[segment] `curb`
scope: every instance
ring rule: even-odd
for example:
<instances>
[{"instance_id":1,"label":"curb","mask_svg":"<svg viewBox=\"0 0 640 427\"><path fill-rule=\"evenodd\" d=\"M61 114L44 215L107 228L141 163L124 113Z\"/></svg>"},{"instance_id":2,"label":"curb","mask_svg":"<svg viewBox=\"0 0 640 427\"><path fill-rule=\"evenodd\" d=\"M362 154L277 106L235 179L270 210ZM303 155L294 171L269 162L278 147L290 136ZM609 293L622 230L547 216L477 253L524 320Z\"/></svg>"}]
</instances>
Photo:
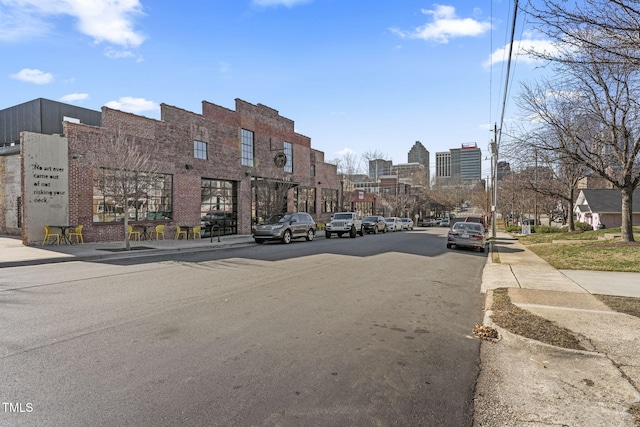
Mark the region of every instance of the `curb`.
<instances>
[{"instance_id":1,"label":"curb","mask_svg":"<svg viewBox=\"0 0 640 427\"><path fill-rule=\"evenodd\" d=\"M73 255L40 259L16 261L0 262L0 268L9 267L31 266L49 264L53 264L76 261L85 261L128 258L136 258L156 255L161 253L178 252L197 252L223 249L234 246L250 245L254 242L243 242L237 242L219 243L211 246L195 247L186 247L182 248L176 247L168 248L164 249L160 248L155 248L139 251L134 250L92 255Z\"/></svg>"}]
</instances>

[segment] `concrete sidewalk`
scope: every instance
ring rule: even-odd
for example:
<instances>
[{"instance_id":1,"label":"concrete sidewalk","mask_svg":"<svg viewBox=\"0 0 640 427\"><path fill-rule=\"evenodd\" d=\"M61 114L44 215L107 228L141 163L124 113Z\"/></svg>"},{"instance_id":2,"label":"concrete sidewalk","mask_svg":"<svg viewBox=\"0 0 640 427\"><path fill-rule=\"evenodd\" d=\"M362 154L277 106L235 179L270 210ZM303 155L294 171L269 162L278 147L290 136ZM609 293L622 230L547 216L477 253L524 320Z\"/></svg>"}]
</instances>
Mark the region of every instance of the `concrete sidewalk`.
<instances>
[{"instance_id":1,"label":"concrete sidewalk","mask_svg":"<svg viewBox=\"0 0 640 427\"><path fill-rule=\"evenodd\" d=\"M217 236L193 240L176 240L172 239L156 240L130 241L130 245L133 250L125 252L119 250L125 247L125 242L91 243L66 245L24 246L17 237L9 236L0 236L0 268L70 261L142 256L163 251L189 251L217 249L237 245L255 243L251 235L229 235L220 237L219 242Z\"/></svg>"},{"instance_id":2,"label":"concrete sidewalk","mask_svg":"<svg viewBox=\"0 0 640 427\"><path fill-rule=\"evenodd\" d=\"M497 343L483 341L481 348L481 371L476 390L474 426L637 426L638 421L629 410L640 403L640 319L613 311L592 294L599 293L637 297L640 293L640 273L625 273L561 272L551 266L513 238L506 234L499 234L493 249L499 253L500 263L493 263L490 255L483 272L482 291L487 293L489 304L492 289L507 287L513 303L572 331L580 337L588 351L569 350L547 345L509 333L492 323L490 306L486 312L484 324L498 328L500 339Z\"/></svg>"}]
</instances>

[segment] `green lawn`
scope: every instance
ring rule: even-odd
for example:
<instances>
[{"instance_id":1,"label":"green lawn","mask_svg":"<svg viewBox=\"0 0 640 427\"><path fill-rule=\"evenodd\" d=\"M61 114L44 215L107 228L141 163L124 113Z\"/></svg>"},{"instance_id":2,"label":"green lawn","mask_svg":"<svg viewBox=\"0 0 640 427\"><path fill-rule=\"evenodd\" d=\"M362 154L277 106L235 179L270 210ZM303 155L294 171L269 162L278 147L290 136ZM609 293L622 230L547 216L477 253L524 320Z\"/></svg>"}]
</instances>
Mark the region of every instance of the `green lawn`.
<instances>
[{"instance_id":1,"label":"green lawn","mask_svg":"<svg viewBox=\"0 0 640 427\"><path fill-rule=\"evenodd\" d=\"M620 234L620 229L613 229L597 230L580 233L535 233L531 235L518 237L523 244L528 245L529 249L558 269L640 272L640 242L630 243L621 242L619 238L604 240L597 240L607 234ZM640 226L634 226L634 235L636 239L640 239ZM555 241L562 241L571 240L573 243L551 243Z\"/></svg>"}]
</instances>

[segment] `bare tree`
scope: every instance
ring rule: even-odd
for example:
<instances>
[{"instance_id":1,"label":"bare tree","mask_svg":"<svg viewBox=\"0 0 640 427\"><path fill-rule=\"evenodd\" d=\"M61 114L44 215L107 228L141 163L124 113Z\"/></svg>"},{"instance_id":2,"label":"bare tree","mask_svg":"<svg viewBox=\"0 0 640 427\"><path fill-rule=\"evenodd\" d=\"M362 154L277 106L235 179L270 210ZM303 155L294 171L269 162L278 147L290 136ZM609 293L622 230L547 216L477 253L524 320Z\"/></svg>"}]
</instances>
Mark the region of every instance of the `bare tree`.
<instances>
[{"instance_id":1,"label":"bare tree","mask_svg":"<svg viewBox=\"0 0 640 427\"><path fill-rule=\"evenodd\" d=\"M259 178L252 182L253 190L253 194L255 205L256 222L260 222L265 219L270 215L283 213L287 212L288 193L291 188L291 184L280 180L266 179Z\"/></svg>"},{"instance_id":2,"label":"bare tree","mask_svg":"<svg viewBox=\"0 0 640 427\"><path fill-rule=\"evenodd\" d=\"M125 240L125 249L130 250L129 235L128 231L130 211L134 210L134 217L137 218L137 211L140 207L138 201L142 199L147 200L152 196L158 176L157 164L152 161L151 152L132 136L127 135L120 131L104 133L95 144L96 150L90 153L95 164L102 165L96 171L97 188L117 206L121 206L124 211L123 223Z\"/></svg>"},{"instance_id":3,"label":"bare tree","mask_svg":"<svg viewBox=\"0 0 640 427\"><path fill-rule=\"evenodd\" d=\"M621 191L622 205L622 241L634 241L632 225L632 194L640 183L640 69L640 45L637 38L640 31L640 14L637 1L584 0L584 6L570 8L568 2L545 0L542 8L532 7L530 12L539 30L554 40L557 51L538 54L550 62L561 78L529 89L523 107L542 125L553 129L564 136L555 140L547 147L560 153L562 157L587 167Z\"/></svg>"},{"instance_id":4,"label":"bare tree","mask_svg":"<svg viewBox=\"0 0 640 427\"><path fill-rule=\"evenodd\" d=\"M354 176L362 172L360 161L358 157L354 152L348 151L342 157L334 159L331 163L334 163L337 167L338 173L343 175L350 179Z\"/></svg>"},{"instance_id":5,"label":"bare tree","mask_svg":"<svg viewBox=\"0 0 640 427\"><path fill-rule=\"evenodd\" d=\"M561 142L557 140L568 137L556 127L543 127L535 131L522 134L519 138L513 139L508 143L506 152L512 153L512 162L521 169L531 168L532 173L519 174L520 181L523 189L530 190L543 197L540 201L542 205L553 205L553 200L548 200L549 198L561 201L564 206L563 212L567 212L569 230L574 232L575 228L572 212L573 204L576 199L576 191L578 183L589 171L585 165L576 161L555 148L562 145L569 146L568 142ZM532 96L530 90L524 90L521 97ZM555 208L551 207L547 213L552 213ZM532 102L521 100L526 103Z\"/></svg>"},{"instance_id":6,"label":"bare tree","mask_svg":"<svg viewBox=\"0 0 640 427\"><path fill-rule=\"evenodd\" d=\"M361 158L365 168L368 170L369 166L369 162L374 160L385 159L388 157L387 154L376 149L374 150L369 150L362 154ZM377 179L379 175L377 172L375 178Z\"/></svg>"}]
</instances>

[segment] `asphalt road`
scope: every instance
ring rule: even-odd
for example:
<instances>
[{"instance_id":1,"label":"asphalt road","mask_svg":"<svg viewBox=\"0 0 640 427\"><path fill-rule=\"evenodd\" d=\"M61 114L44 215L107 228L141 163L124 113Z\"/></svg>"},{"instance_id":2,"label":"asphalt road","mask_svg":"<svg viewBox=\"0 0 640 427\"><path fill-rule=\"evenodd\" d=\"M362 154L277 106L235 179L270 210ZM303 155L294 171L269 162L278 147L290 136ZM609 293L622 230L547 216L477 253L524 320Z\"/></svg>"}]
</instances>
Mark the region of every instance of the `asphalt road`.
<instances>
[{"instance_id":1,"label":"asphalt road","mask_svg":"<svg viewBox=\"0 0 640 427\"><path fill-rule=\"evenodd\" d=\"M472 328L482 319L481 274L486 255L477 252L445 249L445 228L419 231L293 242L288 245L274 244L96 262L77 262L1 269L0 274L0 375L0 425L53 426L214 426L249 425L310 426L374 425L471 426L473 414L473 392L479 365L479 341L472 338Z\"/></svg>"}]
</instances>

